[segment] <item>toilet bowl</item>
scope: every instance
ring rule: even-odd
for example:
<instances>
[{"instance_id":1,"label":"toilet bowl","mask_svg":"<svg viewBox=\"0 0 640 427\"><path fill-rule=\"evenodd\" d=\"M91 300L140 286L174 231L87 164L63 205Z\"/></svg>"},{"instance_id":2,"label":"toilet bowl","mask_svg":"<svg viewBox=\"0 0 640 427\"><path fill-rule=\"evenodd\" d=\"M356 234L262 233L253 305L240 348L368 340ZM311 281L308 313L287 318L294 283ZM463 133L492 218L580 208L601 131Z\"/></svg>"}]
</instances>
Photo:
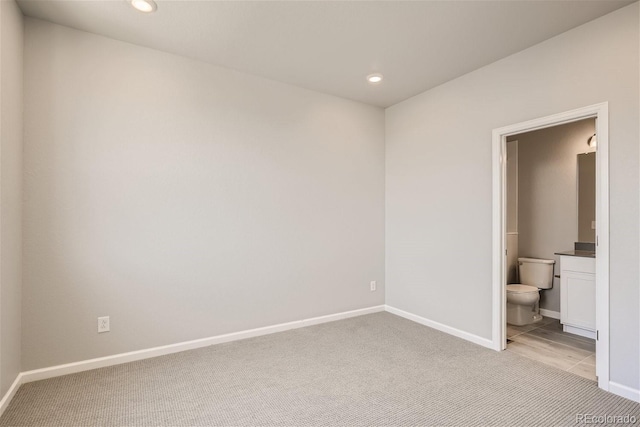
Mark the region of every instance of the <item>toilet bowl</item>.
<instances>
[{"instance_id":1,"label":"toilet bowl","mask_svg":"<svg viewBox=\"0 0 640 427\"><path fill-rule=\"evenodd\" d=\"M553 267L556 261L552 260L529 258L518 258L518 266L519 276L522 283L507 285L507 323L518 326L532 324L542 320L539 310L540 290L552 288L553 282Z\"/></svg>"},{"instance_id":2,"label":"toilet bowl","mask_svg":"<svg viewBox=\"0 0 640 427\"><path fill-rule=\"evenodd\" d=\"M507 323L518 326L521 326L534 323L543 319L539 312L539 301L540 297L538 287L520 284L507 285Z\"/></svg>"}]
</instances>

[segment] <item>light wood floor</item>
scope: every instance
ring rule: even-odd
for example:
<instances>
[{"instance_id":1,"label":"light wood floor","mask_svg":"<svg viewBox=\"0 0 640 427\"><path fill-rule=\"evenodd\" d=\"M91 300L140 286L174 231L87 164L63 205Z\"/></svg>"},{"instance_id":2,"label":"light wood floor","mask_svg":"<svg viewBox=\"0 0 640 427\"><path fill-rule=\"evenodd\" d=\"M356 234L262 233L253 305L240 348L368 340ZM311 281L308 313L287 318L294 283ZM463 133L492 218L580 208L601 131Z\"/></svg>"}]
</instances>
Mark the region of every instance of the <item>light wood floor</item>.
<instances>
[{"instance_id":1,"label":"light wood floor","mask_svg":"<svg viewBox=\"0 0 640 427\"><path fill-rule=\"evenodd\" d=\"M595 368L595 340L564 332L559 320L549 318L545 318L537 324L521 326L507 325L507 335L508 341L507 350L535 360L575 374L591 380L596 381Z\"/></svg>"}]
</instances>

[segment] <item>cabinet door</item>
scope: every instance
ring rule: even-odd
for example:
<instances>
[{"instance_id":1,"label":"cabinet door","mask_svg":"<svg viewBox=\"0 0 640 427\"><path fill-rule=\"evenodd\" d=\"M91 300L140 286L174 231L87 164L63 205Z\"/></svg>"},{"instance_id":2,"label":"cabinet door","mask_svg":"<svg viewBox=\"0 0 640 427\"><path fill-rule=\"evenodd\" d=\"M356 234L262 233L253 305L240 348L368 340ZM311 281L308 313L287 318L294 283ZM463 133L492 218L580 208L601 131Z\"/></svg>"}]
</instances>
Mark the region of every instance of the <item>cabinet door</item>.
<instances>
[{"instance_id":1,"label":"cabinet door","mask_svg":"<svg viewBox=\"0 0 640 427\"><path fill-rule=\"evenodd\" d=\"M561 311L562 323L565 324L595 331L595 274L583 273L571 271L562 271L561 276Z\"/></svg>"}]
</instances>

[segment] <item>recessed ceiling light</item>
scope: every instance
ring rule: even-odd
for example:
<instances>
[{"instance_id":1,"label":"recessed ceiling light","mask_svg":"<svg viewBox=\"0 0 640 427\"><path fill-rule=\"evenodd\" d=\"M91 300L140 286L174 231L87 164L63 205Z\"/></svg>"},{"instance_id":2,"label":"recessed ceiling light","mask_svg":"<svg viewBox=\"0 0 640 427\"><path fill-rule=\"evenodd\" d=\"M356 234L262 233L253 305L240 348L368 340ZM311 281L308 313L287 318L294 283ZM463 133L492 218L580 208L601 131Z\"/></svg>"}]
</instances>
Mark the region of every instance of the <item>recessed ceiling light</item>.
<instances>
[{"instance_id":1,"label":"recessed ceiling light","mask_svg":"<svg viewBox=\"0 0 640 427\"><path fill-rule=\"evenodd\" d=\"M131 6L138 10L139 11L147 13L156 11L157 7L156 3L152 0L127 0L130 2Z\"/></svg>"},{"instance_id":2,"label":"recessed ceiling light","mask_svg":"<svg viewBox=\"0 0 640 427\"><path fill-rule=\"evenodd\" d=\"M367 81L372 84L379 84L383 79L383 78L382 74L376 73L375 74L371 74L366 77Z\"/></svg>"}]
</instances>

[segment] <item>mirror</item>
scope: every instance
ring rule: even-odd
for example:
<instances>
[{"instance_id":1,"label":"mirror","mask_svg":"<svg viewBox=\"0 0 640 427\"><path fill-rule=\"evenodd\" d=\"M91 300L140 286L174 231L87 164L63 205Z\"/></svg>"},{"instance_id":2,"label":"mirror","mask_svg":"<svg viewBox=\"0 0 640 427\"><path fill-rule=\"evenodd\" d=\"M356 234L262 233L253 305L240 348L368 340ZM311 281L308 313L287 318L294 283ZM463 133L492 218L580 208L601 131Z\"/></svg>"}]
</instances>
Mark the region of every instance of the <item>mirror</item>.
<instances>
[{"instance_id":1,"label":"mirror","mask_svg":"<svg viewBox=\"0 0 640 427\"><path fill-rule=\"evenodd\" d=\"M596 152L590 152L592 153L578 154L577 176L578 212L578 242L595 243L596 193Z\"/></svg>"}]
</instances>

